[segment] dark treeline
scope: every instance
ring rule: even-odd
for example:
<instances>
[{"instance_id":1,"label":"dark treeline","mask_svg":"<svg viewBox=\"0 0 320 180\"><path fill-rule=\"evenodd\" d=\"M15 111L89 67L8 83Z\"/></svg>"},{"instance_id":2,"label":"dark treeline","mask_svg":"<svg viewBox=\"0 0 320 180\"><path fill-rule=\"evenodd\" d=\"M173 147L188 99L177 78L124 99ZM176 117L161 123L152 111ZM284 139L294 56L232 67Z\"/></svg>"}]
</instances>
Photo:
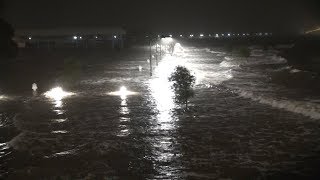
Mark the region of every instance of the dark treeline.
<instances>
[{"instance_id":1,"label":"dark treeline","mask_svg":"<svg viewBox=\"0 0 320 180\"><path fill-rule=\"evenodd\" d=\"M0 0L0 16L1 14L0 21L0 57L15 57L17 53L17 46L15 42L13 40L14 34L14 30L12 26L1 16L3 16L4 6L4 1L2 0Z\"/></svg>"}]
</instances>

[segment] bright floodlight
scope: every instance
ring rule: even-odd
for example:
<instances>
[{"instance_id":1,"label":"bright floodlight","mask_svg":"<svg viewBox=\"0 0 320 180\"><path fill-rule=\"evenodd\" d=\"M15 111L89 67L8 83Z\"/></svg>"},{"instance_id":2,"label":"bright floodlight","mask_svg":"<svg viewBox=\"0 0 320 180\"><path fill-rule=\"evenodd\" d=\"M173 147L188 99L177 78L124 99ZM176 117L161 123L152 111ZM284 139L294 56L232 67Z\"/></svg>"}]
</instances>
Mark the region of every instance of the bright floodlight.
<instances>
[{"instance_id":1,"label":"bright floodlight","mask_svg":"<svg viewBox=\"0 0 320 180\"><path fill-rule=\"evenodd\" d=\"M229 32L228 34L229 38L231 35Z\"/></svg>"},{"instance_id":2,"label":"bright floodlight","mask_svg":"<svg viewBox=\"0 0 320 180\"><path fill-rule=\"evenodd\" d=\"M81 39L82 39L82 36L78 37Z\"/></svg>"},{"instance_id":3,"label":"bright floodlight","mask_svg":"<svg viewBox=\"0 0 320 180\"><path fill-rule=\"evenodd\" d=\"M180 35L180 37L183 37L183 35Z\"/></svg>"},{"instance_id":4,"label":"bright floodlight","mask_svg":"<svg viewBox=\"0 0 320 180\"><path fill-rule=\"evenodd\" d=\"M204 37L204 34L200 34L200 37Z\"/></svg>"},{"instance_id":5,"label":"bright floodlight","mask_svg":"<svg viewBox=\"0 0 320 180\"><path fill-rule=\"evenodd\" d=\"M192 34L190 34L190 37L194 37L194 35Z\"/></svg>"},{"instance_id":6,"label":"bright floodlight","mask_svg":"<svg viewBox=\"0 0 320 180\"><path fill-rule=\"evenodd\" d=\"M31 38L33 37L28 37L29 40L33 39Z\"/></svg>"},{"instance_id":7,"label":"bright floodlight","mask_svg":"<svg viewBox=\"0 0 320 180\"><path fill-rule=\"evenodd\" d=\"M123 99L126 99L127 96L137 94L134 92L130 91L129 92L125 86L121 86L119 90L119 91L112 92L108 93L111 95L120 96L122 100Z\"/></svg>"},{"instance_id":8,"label":"bright floodlight","mask_svg":"<svg viewBox=\"0 0 320 180\"><path fill-rule=\"evenodd\" d=\"M77 38L77 36L73 36L73 39L76 40Z\"/></svg>"},{"instance_id":9,"label":"bright floodlight","mask_svg":"<svg viewBox=\"0 0 320 180\"><path fill-rule=\"evenodd\" d=\"M116 35L113 36L116 40L117 36Z\"/></svg>"},{"instance_id":10,"label":"bright floodlight","mask_svg":"<svg viewBox=\"0 0 320 180\"><path fill-rule=\"evenodd\" d=\"M95 36L95 40L96 39L99 37Z\"/></svg>"},{"instance_id":11,"label":"bright floodlight","mask_svg":"<svg viewBox=\"0 0 320 180\"><path fill-rule=\"evenodd\" d=\"M46 92L44 95L49 98L53 99L57 101L61 101L64 98L69 96L74 95L74 93L62 91L64 90L60 87L57 87L52 89L51 90Z\"/></svg>"}]
</instances>

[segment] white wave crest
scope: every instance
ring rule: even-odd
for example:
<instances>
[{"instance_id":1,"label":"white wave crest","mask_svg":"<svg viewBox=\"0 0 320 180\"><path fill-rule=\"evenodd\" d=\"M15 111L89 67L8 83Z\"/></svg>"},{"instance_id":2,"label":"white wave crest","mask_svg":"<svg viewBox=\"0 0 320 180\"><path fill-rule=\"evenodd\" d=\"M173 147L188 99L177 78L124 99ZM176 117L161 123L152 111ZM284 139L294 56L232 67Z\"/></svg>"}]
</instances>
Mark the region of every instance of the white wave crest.
<instances>
[{"instance_id":1,"label":"white wave crest","mask_svg":"<svg viewBox=\"0 0 320 180\"><path fill-rule=\"evenodd\" d=\"M228 61L223 61L218 65L221 67L239 67L239 65L233 63Z\"/></svg>"},{"instance_id":2,"label":"white wave crest","mask_svg":"<svg viewBox=\"0 0 320 180\"><path fill-rule=\"evenodd\" d=\"M230 57L225 56L227 57L224 57L224 59L230 61L234 59Z\"/></svg>"},{"instance_id":3,"label":"white wave crest","mask_svg":"<svg viewBox=\"0 0 320 180\"><path fill-rule=\"evenodd\" d=\"M292 73L297 73L302 71L298 69L297 69L293 69L289 72Z\"/></svg>"},{"instance_id":4,"label":"white wave crest","mask_svg":"<svg viewBox=\"0 0 320 180\"><path fill-rule=\"evenodd\" d=\"M260 96L253 93L252 92L240 91L239 94L242 97L247 98L260 103L263 104L269 105L273 107L296 113L301 114L307 117L309 117L313 119L320 119L320 105L315 103L303 101L287 100L280 100L273 98Z\"/></svg>"},{"instance_id":5,"label":"white wave crest","mask_svg":"<svg viewBox=\"0 0 320 180\"><path fill-rule=\"evenodd\" d=\"M208 48L205 48L205 51L209 53L216 54L221 54L219 55L225 54L227 53L220 51L215 51Z\"/></svg>"}]
</instances>

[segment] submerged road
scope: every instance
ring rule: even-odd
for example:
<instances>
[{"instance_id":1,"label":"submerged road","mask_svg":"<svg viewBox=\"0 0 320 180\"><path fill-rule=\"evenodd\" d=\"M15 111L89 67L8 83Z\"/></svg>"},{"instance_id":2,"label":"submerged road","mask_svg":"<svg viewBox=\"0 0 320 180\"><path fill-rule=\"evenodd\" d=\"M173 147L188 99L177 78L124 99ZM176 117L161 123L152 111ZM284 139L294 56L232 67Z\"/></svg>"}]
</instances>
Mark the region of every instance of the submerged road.
<instances>
[{"instance_id":1,"label":"submerged road","mask_svg":"<svg viewBox=\"0 0 320 180\"><path fill-rule=\"evenodd\" d=\"M165 55L158 65L154 65L153 76L149 77L149 69L147 48L139 48L110 57L93 55L65 57L64 65L56 68L54 63L31 64L39 61L26 62L22 56L12 67L18 67L17 72L10 72L0 78L0 176L9 179L42 179L73 178L101 179L105 178L124 179L210 179L223 178L240 179L311 178L319 176L320 154L320 134L319 130L320 108L320 97L316 88L312 86L305 87L306 82L315 83L316 79L307 72L291 68L285 59L277 56L277 50L264 51L257 47L252 48L252 55L248 58L242 58L228 53L219 48L201 47L186 47L176 46L173 56ZM191 99L190 110L186 112L174 103L174 94L167 79L177 65L186 66L196 76L195 97ZM72 87L61 83L61 81L72 77ZM32 93L31 86L36 81L39 87L37 93ZM56 89L48 96L47 91L60 85L65 92ZM295 82L286 82L287 78L295 78ZM45 62L54 59L50 56ZM125 86L128 91L119 88Z\"/></svg>"}]
</instances>

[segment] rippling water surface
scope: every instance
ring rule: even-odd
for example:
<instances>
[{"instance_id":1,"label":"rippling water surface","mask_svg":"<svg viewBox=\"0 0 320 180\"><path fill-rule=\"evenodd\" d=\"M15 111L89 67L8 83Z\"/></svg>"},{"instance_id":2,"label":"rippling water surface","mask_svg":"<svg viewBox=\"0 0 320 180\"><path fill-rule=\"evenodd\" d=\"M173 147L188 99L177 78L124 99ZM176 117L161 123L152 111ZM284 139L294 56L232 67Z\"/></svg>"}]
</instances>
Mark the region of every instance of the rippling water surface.
<instances>
[{"instance_id":1,"label":"rippling water surface","mask_svg":"<svg viewBox=\"0 0 320 180\"><path fill-rule=\"evenodd\" d=\"M82 178L159 179L209 179L222 178L241 179L308 178L317 176L320 163L320 133L319 129L320 109L320 99L317 85L319 77L316 73L294 69L288 65L287 60L277 56L277 51L254 48L252 56L248 58L237 57L218 48L178 47L172 55L166 55L158 62L154 62L153 76L149 77L148 51L142 48L117 54L111 58L90 56L75 57L84 62L79 76L72 86L65 86L54 76L62 70L51 65L48 69L23 61L14 62L14 67L21 67L21 71L0 78L0 172L2 177L11 179ZM191 109L186 112L174 103L174 94L171 89L168 77L177 65L184 65L196 76L195 97L191 99ZM60 85L66 94L62 96L60 91L52 96L46 96L45 92ZM38 93L32 93L31 86L32 82L38 82ZM128 91L119 90L124 85Z\"/></svg>"}]
</instances>

